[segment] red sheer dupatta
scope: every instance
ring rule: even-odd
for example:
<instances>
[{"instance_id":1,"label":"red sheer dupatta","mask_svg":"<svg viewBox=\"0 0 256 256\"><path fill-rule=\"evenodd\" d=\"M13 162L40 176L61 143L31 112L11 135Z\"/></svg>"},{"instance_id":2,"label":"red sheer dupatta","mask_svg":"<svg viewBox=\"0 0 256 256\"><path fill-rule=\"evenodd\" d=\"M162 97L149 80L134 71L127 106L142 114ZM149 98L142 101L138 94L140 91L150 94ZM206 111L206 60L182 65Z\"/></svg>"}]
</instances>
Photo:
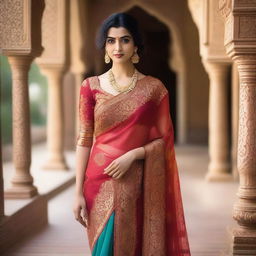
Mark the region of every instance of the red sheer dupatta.
<instances>
[{"instance_id":1,"label":"red sheer dupatta","mask_svg":"<svg viewBox=\"0 0 256 256\"><path fill-rule=\"evenodd\" d=\"M144 146L146 154L145 156L144 175L144 227L143 238L144 242L143 251L143 255L157 255L180 256L190 256L190 251L186 227L180 187L179 176L175 156L173 127L169 112L169 95L166 94L158 106L156 111L157 119L151 130L151 137L152 141ZM163 237L164 232L166 235Z\"/></svg>"}]
</instances>

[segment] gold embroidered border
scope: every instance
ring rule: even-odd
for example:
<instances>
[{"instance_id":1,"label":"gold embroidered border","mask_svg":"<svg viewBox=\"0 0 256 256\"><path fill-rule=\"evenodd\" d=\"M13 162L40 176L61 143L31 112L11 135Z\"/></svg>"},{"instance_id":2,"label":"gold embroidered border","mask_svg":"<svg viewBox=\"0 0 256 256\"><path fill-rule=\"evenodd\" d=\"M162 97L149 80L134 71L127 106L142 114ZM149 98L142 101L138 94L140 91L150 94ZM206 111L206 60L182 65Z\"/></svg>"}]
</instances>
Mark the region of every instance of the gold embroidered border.
<instances>
[{"instance_id":1,"label":"gold embroidered border","mask_svg":"<svg viewBox=\"0 0 256 256\"><path fill-rule=\"evenodd\" d=\"M114 237L114 256L134 256L135 254L137 238L137 200L140 195L142 191L143 162L144 161L138 160L132 163L132 165L125 175L121 179L115 180L114 184L115 192L115 214Z\"/></svg>"},{"instance_id":2,"label":"gold embroidered border","mask_svg":"<svg viewBox=\"0 0 256 256\"><path fill-rule=\"evenodd\" d=\"M114 205L114 191L113 180L111 179L106 181L102 184L94 202L93 208L92 208L88 217L88 224L87 231L89 243L92 252L95 244L95 243L103 230L106 223L111 215L113 211Z\"/></svg>"},{"instance_id":3,"label":"gold embroidered border","mask_svg":"<svg viewBox=\"0 0 256 256\"><path fill-rule=\"evenodd\" d=\"M149 143L144 146L145 150L144 180L144 215L143 238L143 242L142 255L151 255L166 256L166 250L165 241L166 237L165 232L165 211L166 207L165 200L165 174L164 141L160 138Z\"/></svg>"},{"instance_id":4,"label":"gold embroidered border","mask_svg":"<svg viewBox=\"0 0 256 256\"><path fill-rule=\"evenodd\" d=\"M95 96L96 101L95 108L95 113L99 107L103 104L104 106L105 101L110 99L115 96L102 90L100 86L99 81L97 77L98 76L94 76L89 78L89 82L91 90L96 90L103 91L103 93L96 93Z\"/></svg>"},{"instance_id":5,"label":"gold embroidered border","mask_svg":"<svg viewBox=\"0 0 256 256\"><path fill-rule=\"evenodd\" d=\"M92 146L93 138L93 129L90 124L86 125L85 127L81 127L77 138L77 145L90 147Z\"/></svg>"}]
</instances>

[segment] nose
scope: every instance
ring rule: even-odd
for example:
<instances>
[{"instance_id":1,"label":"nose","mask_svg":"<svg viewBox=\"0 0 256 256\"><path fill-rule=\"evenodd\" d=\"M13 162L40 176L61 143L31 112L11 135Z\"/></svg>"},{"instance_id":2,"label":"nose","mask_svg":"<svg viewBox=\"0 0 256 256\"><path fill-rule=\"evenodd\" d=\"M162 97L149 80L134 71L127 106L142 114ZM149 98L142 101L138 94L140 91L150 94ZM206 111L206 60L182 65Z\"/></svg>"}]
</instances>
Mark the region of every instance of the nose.
<instances>
[{"instance_id":1,"label":"nose","mask_svg":"<svg viewBox=\"0 0 256 256\"><path fill-rule=\"evenodd\" d=\"M118 40L116 40L115 46L115 50L118 51L120 51L122 47L120 41Z\"/></svg>"}]
</instances>

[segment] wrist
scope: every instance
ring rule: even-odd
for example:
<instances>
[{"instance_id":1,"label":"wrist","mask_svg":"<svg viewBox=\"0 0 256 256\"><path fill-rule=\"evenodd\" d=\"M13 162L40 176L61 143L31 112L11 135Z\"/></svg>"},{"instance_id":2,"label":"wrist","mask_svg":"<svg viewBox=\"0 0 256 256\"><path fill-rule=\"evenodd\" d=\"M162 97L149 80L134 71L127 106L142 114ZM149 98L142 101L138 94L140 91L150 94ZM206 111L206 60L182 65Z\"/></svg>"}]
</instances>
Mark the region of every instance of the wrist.
<instances>
[{"instance_id":1,"label":"wrist","mask_svg":"<svg viewBox=\"0 0 256 256\"><path fill-rule=\"evenodd\" d=\"M137 147L136 156L137 154L136 159L144 159L145 157L145 148L143 146L138 148Z\"/></svg>"},{"instance_id":2,"label":"wrist","mask_svg":"<svg viewBox=\"0 0 256 256\"><path fill-rule=\"evenodd\" d=\"M131 157L132 161L135 161L137 158L137 154L136 149L134 149L127 152L127 154Z\"/></svg>"},{"instance_id":3,"label":"wrist","mask_svg":"<svg viewBox=\"0 0 256 256\"><path fill-rule=\"evenodd\" d=\"M145 155L145 152L144 147L138 147L140 148L136 148L128 152L130 153L132 158L134 159L132 160L143 159L144 159Z\"/></svg>"},{"instance_id":4,"label":"wrist","mask_svg":"<svg viewBox=\"0 0 256 256\"><path fill-rule=\"evenodd\" d=\"M75 191L75 196L80 197L78 196L83 196L83 191L81 190L77 191Z\"/></svg>"}]
</instances>

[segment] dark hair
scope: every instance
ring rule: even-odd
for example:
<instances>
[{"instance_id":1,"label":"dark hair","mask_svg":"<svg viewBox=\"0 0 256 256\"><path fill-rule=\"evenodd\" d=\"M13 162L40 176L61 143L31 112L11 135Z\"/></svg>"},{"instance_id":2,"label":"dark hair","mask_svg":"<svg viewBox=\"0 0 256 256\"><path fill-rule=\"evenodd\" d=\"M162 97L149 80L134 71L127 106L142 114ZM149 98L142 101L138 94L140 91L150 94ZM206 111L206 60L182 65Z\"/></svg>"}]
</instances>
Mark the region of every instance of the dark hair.
<instances>
[{"instance_id":1,"label":"dark hair","mask_svg":"<svg viewBox=\"0 0 256 256\"><path fill-rule=\"evenodd\" d=\"M137 53L139 54L143 51L144 47L143 42L141 35L139 31L138 24L135 18L132 16L126 13L114 13L104 20L98 32L96 40L96 44L99 49L104 49L105 47L107 37L109 29L112 27L116 27L116 28L120 27L124 27L125 28L129 31L133 38L135 46L139 47L138 48Z\"/></svg>"}]
</instances>

